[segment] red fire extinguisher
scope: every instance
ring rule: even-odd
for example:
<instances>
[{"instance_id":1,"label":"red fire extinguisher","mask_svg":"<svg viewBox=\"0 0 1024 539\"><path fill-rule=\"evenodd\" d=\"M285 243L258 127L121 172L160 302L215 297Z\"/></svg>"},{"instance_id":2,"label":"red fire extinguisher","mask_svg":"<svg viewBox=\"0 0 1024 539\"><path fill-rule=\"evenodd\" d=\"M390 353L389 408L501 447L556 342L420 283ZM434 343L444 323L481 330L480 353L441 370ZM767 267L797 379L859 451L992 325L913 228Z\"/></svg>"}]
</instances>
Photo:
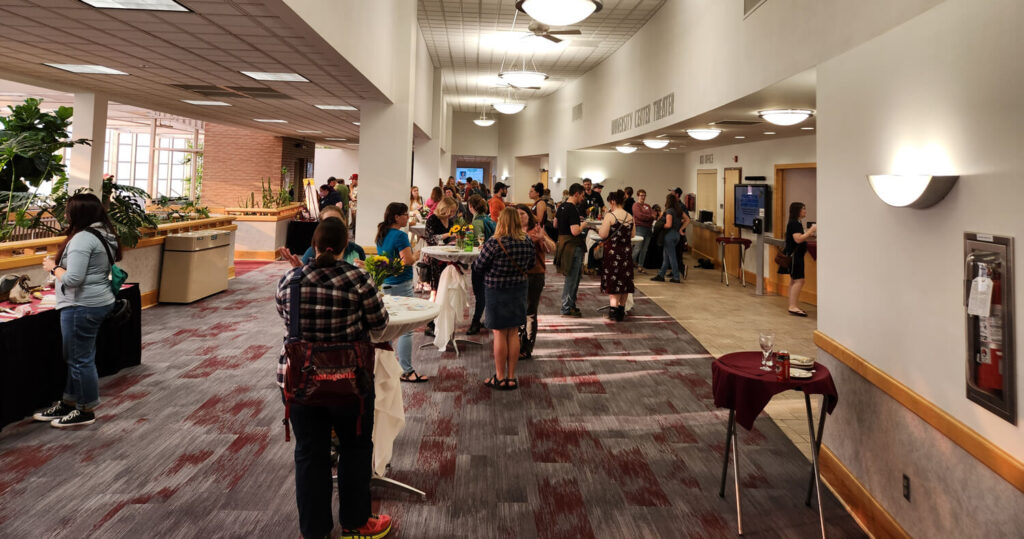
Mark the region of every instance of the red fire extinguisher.
<instances>
[{"instance_id":1,"label":"red fire extinguisher","mask_svg":"<svg viewBox=\"0 0 1024 539\"><path fill-rule=\"evenodd\" d=\"M1003 390L1003 346L1002 307L1001 300L1001 272L995 271L991 277L993 284L991 309L989 317L979 317L979 350L976 356L976 381L979 388L986 390Z\"/></svg>"}]
</instances>

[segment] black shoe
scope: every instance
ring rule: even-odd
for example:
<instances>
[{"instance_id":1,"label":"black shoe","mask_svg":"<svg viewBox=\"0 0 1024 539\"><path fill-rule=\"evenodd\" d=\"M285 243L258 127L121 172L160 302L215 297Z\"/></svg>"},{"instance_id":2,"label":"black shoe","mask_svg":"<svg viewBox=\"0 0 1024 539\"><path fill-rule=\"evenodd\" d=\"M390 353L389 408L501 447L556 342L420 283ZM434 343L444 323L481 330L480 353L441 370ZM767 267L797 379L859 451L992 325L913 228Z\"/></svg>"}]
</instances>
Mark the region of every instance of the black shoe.
<instances>
[{"instance_id":1,"label":"black shoe","mask_svg":"<svg viewBox=\"0 0 1024 539\"><path fill-rule=\"evenodd\" d=\"M51 407L43 411L33 414L33 421L51 422L54 420L62 418L76 409L74 407L68 406L61 401L58 401Z\"/></svg>"},{"instance_id":2,"label":"black shoe","mask_svg":"<svg viewBox=\"0 0 1024 539\"><path fill-rule=\"evenodd\" d=\"M424 335L428 337L434 337L435 335L434 330L435 326L434 322L430 322L424 331Z\"/></svg>"},{"instance_id":3,"label":"black shoe","mask_svg":"<svg viewBox=\"0 0 1024 539\"><path fill-rule=\"evenodd\" d=\"M608 320L613 321L615 321L617 316L617 307L609 307L608 312Z\"/></svg>"},{"instance_id":4,"label":"black shoe","mask_svg":"<svg viewBox=\"0 0 1024 539\"><path fill-rule=\"evenodd\" d=\"M669 282L674 283L679 283L681 282L680 279L676 278L671 278Z\"/></svg>"},{"instance_id":5,"label":"black shoe","mask_svg":"<svg viewBox=\"0 0 1024 539\"><path fill-rule=\"evenodd\" d=\"M568 315L569 316L577 318L581 318L582 314L581 310L577 308L573 308Z\"/></svg>"},{"instance_id":6,"label":"black shoe","mask_svg":"<svg viewBox=\"0 0 1024 539\"><path fill-rule=\"evenodd\" d=\"M615 317L615 321L620 322L624 320L626 314L624 306L620 306L615 309L614 315Z\"/></svg>"},{"instance_id":7,"label":"black shoe","mask_svg":"<svg viewBox=\"0 0 1024 539\"><path fill-rule=\"evenodd\" d=\"M482 327L480 322L473 320L465 333L467 335L475 335L479 333Z\"/></svg>"},{"instance_id":8,"label":"black shoe","mask_svg":"<svg viewBox=\"0 0 1024 539\"><path fill-rule=\"evenodd\" d=\"M664 277L660 275L657 275L653 277L652 276L651 281L664 282L666 282L665 281Z\"/></svg>"},{"instance_id":9,"label":"black shoe","mask_svg":"<svg viewBox=\"0 0 1024 539\"><path fill-rule=\"evenodd\" d=\"M86 412L75 409L68 414L59 419L55 419L50 423L52 427L59 428L65 428L88 425L95 423L95 414L92 412Z\"/></svg>"}]
</instances>

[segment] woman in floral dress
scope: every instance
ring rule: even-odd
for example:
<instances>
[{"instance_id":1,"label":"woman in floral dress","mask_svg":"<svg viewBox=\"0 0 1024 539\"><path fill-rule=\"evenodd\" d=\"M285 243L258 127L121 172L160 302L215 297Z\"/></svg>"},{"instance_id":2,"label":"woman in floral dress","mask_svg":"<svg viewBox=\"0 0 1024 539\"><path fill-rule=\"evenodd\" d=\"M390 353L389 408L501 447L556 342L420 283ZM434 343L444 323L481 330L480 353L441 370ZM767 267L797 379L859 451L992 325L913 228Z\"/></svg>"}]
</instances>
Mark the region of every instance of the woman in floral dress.
<instances>
[{"instance_id":1,"label":"woman in floral dress","mask_svg":"<svg viewBox=\"0 0 1024 539\"><path fill-rule=\"evenodd\" d=\"M609 211L604 218L598 232L604 243L604 256L602 261L601 284L601 292L609 295L610 308L609 313L609 320L622 321L625 316L625 304L627 295L634 292L632 248L631 241L635 231L633 218L621 207L626 196L622 189L608 195Z\"/></svg>"}]
</instances>

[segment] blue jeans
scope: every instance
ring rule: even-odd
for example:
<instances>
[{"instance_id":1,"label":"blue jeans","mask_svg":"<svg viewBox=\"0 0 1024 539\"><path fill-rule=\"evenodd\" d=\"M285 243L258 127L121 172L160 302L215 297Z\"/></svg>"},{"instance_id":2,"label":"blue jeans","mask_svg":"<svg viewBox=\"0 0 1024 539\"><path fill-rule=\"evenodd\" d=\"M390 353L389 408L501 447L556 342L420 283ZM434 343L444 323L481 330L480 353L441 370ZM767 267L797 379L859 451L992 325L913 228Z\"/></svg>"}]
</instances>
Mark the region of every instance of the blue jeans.
<instances>
[{"instance_id":1,"label":"blue jeans","mask_svg":"<svg viewBox=\"0 0 1024 539\"><path fill-rule=\"evenodd\" d=\"M409 373L413 371L411 360L412 352L412 332L408 332L398 337L393 344L399 363L403 370L403 373ZM413 288L413 280L410 279L404 282L396 284L385 284L382 291L386 295L409 297L414 297Z\"/></svg>"},{"instance_id":2,"label":"blue jeans","mask_svg":"<svg viewBox=\"0 0 1024 539\"><path fill-rule=\"evenodd\" d=\"M676 249L681 237L677 229L665 231L664 240L663 261L658 276L664 277L669 267L671 266L673 279L680 279L679 262L677 255Z\"/></svg>"},{"instance_id":3,"label":"blue jeans","mask_svg":"<svg viewBox=\"0 0 1024 539\"><path fill-rule=\"evenodd\" d=\"M636 234L644 238L642 242L637 249L633 251L634 264L643 269L647 253L652 237L652 228L648 227L636 226Z\"/></svg>"},{"instance_id":4,"label":"blue jeans","mask_svg":"<svg viewBox=\"0 0 1024 539\"><path fill-rule=\"evenodd\" d=\"M576 308L576 303L577 293L580 282L582 271L584 247L578 247L574 250L572 263L569 272L565 276L561 298L561 314L568 314L571 310Z\"/></svg>"},{"instance_id":5,"label":"blue jeans","mask_svg":"<svg viewBox=\"0 0 1024 539\"><path fill-rule=\"evenodd\" d=\"M96 338L101 324L114 304L98 307L75 306L63 308L59 311L63 346L63 354L68 367L68 373L63 398L64 403L75 403L80 410L91 410L99 404L98 376L95 363L96 347Z\"/></svg>"}]
</instances>

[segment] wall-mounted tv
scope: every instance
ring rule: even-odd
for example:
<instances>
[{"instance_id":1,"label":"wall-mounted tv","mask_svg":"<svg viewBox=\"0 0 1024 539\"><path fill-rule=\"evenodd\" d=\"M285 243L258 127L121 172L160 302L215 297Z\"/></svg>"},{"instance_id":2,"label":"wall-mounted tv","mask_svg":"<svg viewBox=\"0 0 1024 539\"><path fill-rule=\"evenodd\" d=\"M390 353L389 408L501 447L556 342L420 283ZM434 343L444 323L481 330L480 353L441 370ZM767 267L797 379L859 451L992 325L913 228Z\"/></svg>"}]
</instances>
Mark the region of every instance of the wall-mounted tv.
<instances>
[{"instance_id":1,"label":"wall-mounted tv","mask_svg":"<svg viewBox=\"0 0 1024 539\"><path fill-rule=\"evenodd\" d=\"M479 182L483 182L484 168L466 168L460 167L457 168L455 177L458 182L467 182L473 178Z\"/></svg>"},{"instance_id":2,"label":"wall-mounted tv","mask_svg":"<svg viewBox=\"0 0 1024 539\"><path fill-rule=\"evenodd\" d=\"M764 231L770 230L772 209L771 196L771 189L769 185L759 184L735 184L734 189L734 226L748 229L753 227L753 219L758 217L762 209L764 212Z\"/></svg>"}]
</instances>

